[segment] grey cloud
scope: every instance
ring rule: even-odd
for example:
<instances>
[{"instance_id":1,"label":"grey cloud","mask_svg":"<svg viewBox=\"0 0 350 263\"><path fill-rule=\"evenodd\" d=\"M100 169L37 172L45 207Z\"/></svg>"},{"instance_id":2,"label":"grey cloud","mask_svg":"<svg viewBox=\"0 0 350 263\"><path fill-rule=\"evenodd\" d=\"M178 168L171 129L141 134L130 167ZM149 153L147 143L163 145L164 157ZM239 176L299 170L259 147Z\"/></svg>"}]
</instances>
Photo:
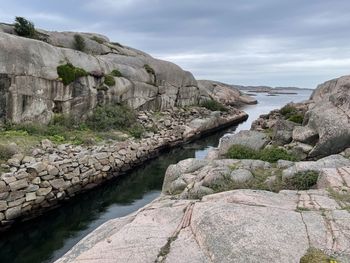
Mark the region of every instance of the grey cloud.
<instances>
[{"instance_id":1,"label":"grey cloud","mask_svg":"<svg viewBox=\"0 0 350 263\"><path fill-rule=\"evenodd\" d=\"M209 78L239 84L255 85L262 84L279 86L284 85L292 85L306 87L315 87L317 83L348 73L350 52L348 31L350 2L345 0L332 1L326 0L296 0L292 1L282 0L204 0L200 1L196 0L97 0L25 1L13 0L3 4L0 15L7 23L11 16L22 15L31 19L40 27L57 30L95 31L106 35L111 39L147 52L157 57L170 60L193 72L197 78Z\"/></svg>"}]
</instances>

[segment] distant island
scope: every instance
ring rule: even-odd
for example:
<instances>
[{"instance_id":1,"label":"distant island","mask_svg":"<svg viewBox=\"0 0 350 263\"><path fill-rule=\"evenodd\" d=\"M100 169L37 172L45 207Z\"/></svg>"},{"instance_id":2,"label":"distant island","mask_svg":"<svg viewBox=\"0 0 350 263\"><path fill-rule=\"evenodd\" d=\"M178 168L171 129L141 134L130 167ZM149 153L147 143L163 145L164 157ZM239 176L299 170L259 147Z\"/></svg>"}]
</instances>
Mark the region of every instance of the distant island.
<instances>
[{"instance_id":1,"label":"distant island","mask_svg":"<svg viewBox=\"0 0 350 263\"><path fill-rule=\"evenodd\" d=\"M297 91L306 90L312 90L310 89L295 87L280 87L260 86L249 86L235 85L231 85L231 86L245 92L251 93L249 92L256 93L266 93L275 95L278 94L297 94Z\"/></svg>"}]
</instances>

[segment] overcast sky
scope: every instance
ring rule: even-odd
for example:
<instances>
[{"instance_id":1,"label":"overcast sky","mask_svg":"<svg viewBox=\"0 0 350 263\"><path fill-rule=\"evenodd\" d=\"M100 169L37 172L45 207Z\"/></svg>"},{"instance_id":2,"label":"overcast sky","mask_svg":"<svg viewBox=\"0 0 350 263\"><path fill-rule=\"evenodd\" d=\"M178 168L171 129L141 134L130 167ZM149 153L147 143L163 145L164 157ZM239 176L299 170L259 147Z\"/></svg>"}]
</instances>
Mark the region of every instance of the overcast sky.
<instances>
[{"instance_id":1,"label":"overcast sky","mask_svg":"<svg viewBox=\"0 0 350 263\"><path fill-rule=\"evenodd\" d=\"M192 72L197 79L211 79L234 84L251 85L294 86L313 88L318 84L330 79L350 73L350 0L174 0L64 0L54 1L32 0L1 0L0 21L12 22L15 16L23 16L33 21L36 26L47 30L96 32L106 35L112 40L144 51L155 57L171 61Z\"/></svg>"}]
</instances>

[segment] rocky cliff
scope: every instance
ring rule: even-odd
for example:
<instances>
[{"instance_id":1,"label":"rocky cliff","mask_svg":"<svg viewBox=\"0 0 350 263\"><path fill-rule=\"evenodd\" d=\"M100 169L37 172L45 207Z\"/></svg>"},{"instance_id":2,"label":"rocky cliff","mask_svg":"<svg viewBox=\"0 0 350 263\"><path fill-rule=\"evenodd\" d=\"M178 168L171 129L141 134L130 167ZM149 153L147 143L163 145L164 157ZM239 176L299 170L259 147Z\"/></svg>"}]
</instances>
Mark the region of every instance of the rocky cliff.
<instances>
[{"instance_id":1,"label":"rocky cliff","mask_svg":"<svg viewBox=\"0 0 350 263\"><path fill-rule=\"evenodd\" d=\"M52 32L39 30L42 41L16 36L12 25L0 24L0 119L8 119L16 123L27 121L38 121L46 124L54 113L72 114L77 117L81 117L99 104L124 102L136 109L146 109L161 110L178 106L194 105L210 97L207 91L199 89L197 82L191 73L183 70L173 63L156 59L145 53L110 41L107 37L92 33ZM70 83L66 83L58 74L58 66L68 65L84 70L79 77ZM81 52L74 49L77 41L77 36L84 44ZM107 83L106 78L112 79Z\"/></svg>"}]
</instances>

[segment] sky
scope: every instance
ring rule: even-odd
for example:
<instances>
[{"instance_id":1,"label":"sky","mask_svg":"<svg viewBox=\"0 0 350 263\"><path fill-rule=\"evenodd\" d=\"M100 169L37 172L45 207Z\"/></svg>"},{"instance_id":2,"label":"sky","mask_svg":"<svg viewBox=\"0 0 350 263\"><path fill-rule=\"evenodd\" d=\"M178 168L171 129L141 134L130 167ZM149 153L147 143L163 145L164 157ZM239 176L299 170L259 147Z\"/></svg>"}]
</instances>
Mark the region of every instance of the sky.
<instances>
[{"instance_id":1,"label":"sky","mask_svg":"<svg viewBox=\"0 0 350 263\"><path fill-rule=\"evenodd\" d=\"M291 86L306 88L314 88L322 82L350 73L350 36L349 32L350 18L350 0L175 0L62 0L58 1L48 0L1 0L0 22L12 23L15 16L23 16L34 22L36 27L48 30L92 32L103 34L114 41L146 52L155 57L176 63L184 69L192 72L197 79L210 79L232 84L247 85Z\"/></svg>"}]
</instances>

